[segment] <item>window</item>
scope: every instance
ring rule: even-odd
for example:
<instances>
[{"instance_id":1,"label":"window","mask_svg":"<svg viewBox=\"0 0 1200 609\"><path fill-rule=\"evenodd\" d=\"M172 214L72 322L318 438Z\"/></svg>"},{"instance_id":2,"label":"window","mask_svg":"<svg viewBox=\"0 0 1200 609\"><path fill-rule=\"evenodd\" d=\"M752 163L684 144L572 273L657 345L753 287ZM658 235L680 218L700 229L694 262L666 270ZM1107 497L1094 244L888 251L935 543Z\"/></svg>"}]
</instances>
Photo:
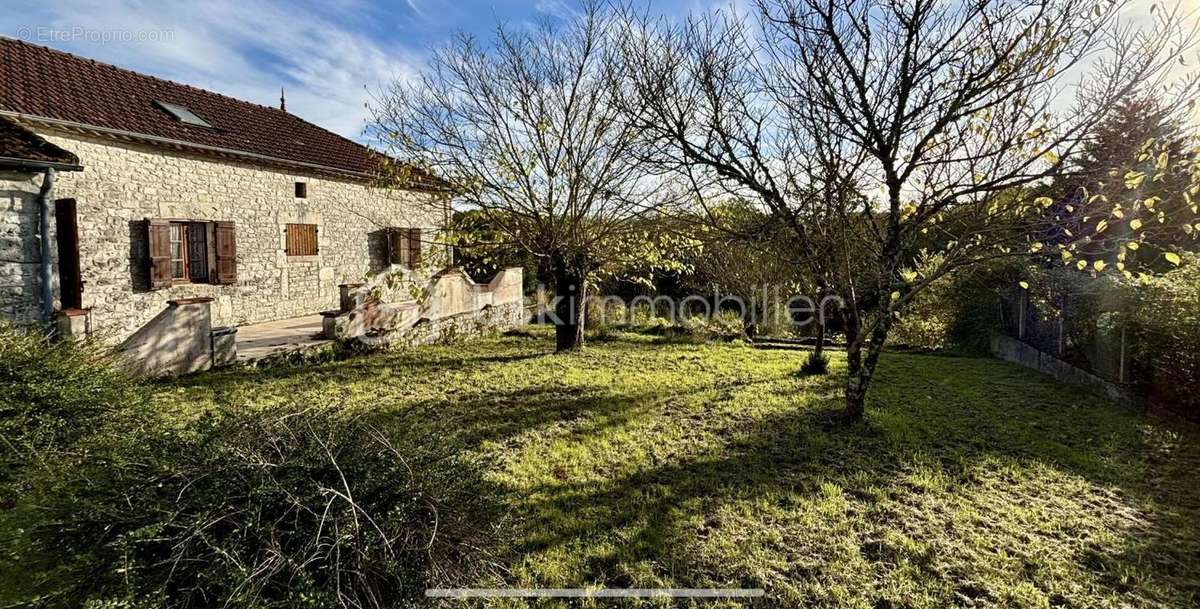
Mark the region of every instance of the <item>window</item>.
<instances>
[{"instance_id":1,"label":"window","mask_svg":"<svg viewBox=\"0 0 1200 609\"><path fill-rule=\"evenodd\" d=\"M295 198L307 198L307 184L304 182L295 182Z\"/></svg>"},{"instance_id":2,"label":"window","mask_svg":"<svg viewBox=\"0 0 1200 609\"><path fill-rule=\"evenodd\" d=\"M145 220L148 255L145 269L151 290L167 288L178 283L192 283L235 284L237 280L236 226L232 221L218 221L155 219Z\"/></svg>"},{"instance_id":3,"label":"window","mask_svg":"<svg viewBox=\"0 0 1200 609\"><path fill-rule=\"evenodd\" d=\"M317 224L286 224L285 233L285 251L287 256L312 256L319 254Z\"/></svg>"},{"instance_id":4,"label":"window","mask_svg":"<svg viewBox=\"0 0 1200 609\"><path fill-rule=\"evenodd\" d=\"M186 107L176 104L156 100L154 103L180 122L191 125L212 128L213 126Z\"/></svg>"},{"instance_id":5,"label":"window","mask_svg":"<svg viewBox=\"0 0 1200 609\"><path fill-rule=\"evenodd\" d=\"M422 243L421 228L393 228L388 230L388 240L389 260L392 264L411 269L417 268L421 264L422 252Z\"/></svg>"},{"instance_id":6,"label":"window","mask_svg":"<svg viewBox=\"0 0 1200 609\"><path fill-rule=\"evenodd\" d=\"M171 275L173 282L207 282L209 275L208 242L208 222L169 222Z\"/></svg>"}]
</instances>

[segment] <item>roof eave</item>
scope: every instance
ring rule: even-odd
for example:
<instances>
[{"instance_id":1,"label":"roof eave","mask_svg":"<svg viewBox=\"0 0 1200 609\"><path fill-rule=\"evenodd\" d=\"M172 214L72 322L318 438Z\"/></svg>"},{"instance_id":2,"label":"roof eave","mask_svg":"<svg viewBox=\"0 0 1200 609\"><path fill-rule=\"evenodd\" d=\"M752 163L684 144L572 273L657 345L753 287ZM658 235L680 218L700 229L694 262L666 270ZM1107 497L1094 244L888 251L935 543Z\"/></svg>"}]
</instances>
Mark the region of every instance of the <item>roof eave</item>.
<instances>
[{"instance_id":1,"label":"roof eave","mask_svg":"<svg viewBox=\"0 0 1200 609\"><path fill-rule=\"evenodd\" d=\"M54 169L60 171L81 171L85 168L81 164L77 164L6 157L0 157L0 168L6 169L29 170L37 170Z\"/></svg>"}]
</instances>

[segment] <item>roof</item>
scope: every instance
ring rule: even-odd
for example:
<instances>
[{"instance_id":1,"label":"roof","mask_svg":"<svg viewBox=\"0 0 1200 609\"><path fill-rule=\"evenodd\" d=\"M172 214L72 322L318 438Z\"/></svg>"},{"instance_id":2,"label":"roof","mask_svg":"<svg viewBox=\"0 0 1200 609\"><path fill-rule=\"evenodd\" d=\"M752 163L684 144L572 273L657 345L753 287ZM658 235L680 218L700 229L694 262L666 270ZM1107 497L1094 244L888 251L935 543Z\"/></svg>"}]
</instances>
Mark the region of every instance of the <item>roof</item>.
<instances>
[{"instance_id":1,"label":"roof","mask_svg":"<svg viewBox=\"0 0 1200 609\"><path fill-rule=\"evenodd\" d=\"M47 141L31 131L0 116L0 167L16 166L21 167L48 167L66 169L79 169L79 160L76 155Z\"/></svg>"},{"instance_id":2,"label":"roof","mask_svg":"<svg viewBox=\"0 0 1200 609\"><path fill-rule=\"evenodd\" d=\"M315 125L278 108L264 106L186 85L149 76L64 52L0 36L0 113L28 121L69 128L87 127L101 134L196 150L202 153L251 157L261 163L334 170L362 177L374 176L381 160L391 160L364 146ZM183 122L168 110L170 104L186 108L213 127Z\"/></svg>"}]
</instances>

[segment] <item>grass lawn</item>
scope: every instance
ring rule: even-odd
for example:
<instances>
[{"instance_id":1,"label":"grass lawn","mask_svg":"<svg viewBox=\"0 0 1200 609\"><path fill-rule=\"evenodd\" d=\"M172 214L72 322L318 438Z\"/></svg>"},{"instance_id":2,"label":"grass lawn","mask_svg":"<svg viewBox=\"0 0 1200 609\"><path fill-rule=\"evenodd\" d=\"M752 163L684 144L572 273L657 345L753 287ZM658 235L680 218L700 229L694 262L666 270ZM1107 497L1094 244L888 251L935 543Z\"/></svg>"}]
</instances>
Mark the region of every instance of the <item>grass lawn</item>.
<instances>
[{"instance_id":1,"label":"grass lawn","mask_svg":"<svg viewBox=\"0 0 1200 609\"><path fill-rule=\"evenodd\" d=\"M622 334L572 355L552 355L549 334L535 333L302 366L213 373L162 384L156 398L160 407L192 414L202 410L336 405L386 428L452 446L481 467L480 496L495 505L494 544L462 559L488 565L483 580L452 582L463 585L542 587L762 587L768 595L758 606L901 607L992 606L1039 607L1191 607L1200 602L1200 437L1145 420L1135 413L1012 365L989 359L896 353L885 355L869 400L866 424L841 428L829 416L838 410L844 362L835 354L829 377L798 377L802 352L757 350L743 345L661 343L650 337Z\"/></svg>"}]
</instances>

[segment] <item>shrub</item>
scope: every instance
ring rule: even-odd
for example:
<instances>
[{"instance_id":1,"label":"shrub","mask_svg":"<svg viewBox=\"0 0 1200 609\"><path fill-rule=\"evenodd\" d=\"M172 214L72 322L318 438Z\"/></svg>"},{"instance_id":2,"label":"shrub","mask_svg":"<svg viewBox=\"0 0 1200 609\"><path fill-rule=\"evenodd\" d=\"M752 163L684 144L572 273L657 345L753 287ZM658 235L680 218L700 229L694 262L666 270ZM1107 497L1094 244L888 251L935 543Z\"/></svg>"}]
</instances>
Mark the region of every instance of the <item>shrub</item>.
<instances>
[{"instance_id":1,"label":"shrub","mask_svg":"<svg viewBox=\"0 0 1200 609\"><path fill-rule=\"evenodd\" d=\"M59 604L69 599L148 606L363 607L395 606L399 599L414 598L430 583L433 561L451 564L461 543L478 543L471 523L485 519L465 506L480 506L482 482L454 457L434 452L413 441L398 448L384 433L358 420L346 420L324 411L291 413L241 413L220 417L206 416L181 428L158 424L139 429L110 429L88 440L89 449L39 475L14 515L19 531L6 544L8 557L41 576L32 584L42 604Z\"/></svg>"},{"instance_id":2,"label":"shrub","mask_svg":"<svg viewBox=\"0 0 1200 609\"><path fill-rule=\"evenodd\" d=\"M801 369L801 374L808 375L822 375L828 372L829 356L823 353L819 355L815 352L810 352L803 363Z\"/></svg>"},{"instance_id":3,"label":"shrub","mask_svg":"<svg viewBox=\"0 0 1200 609\"><path fill-rule=\"evenodd\" d=\"M1200 419L1200 332L1200 255L1187 254L1183 266L1159 277L1147 277L1132 284L1129 329L1130 361L1133 368L1133 382L1153 403L1193 419Z\"/></svg>"},{"instance_id":4,"label":"shrub","mask_svg":"<svg viewBox=\"0 0 1200 609\"><path fill-rule=\"evenodd\" d=\"M0 491L6 485L15 484L28 466L67 449L81 437L95 428L98 423L141 403L145 395L140 384L114 366L109 351L92 342L54 341L46 328L39 326L21 328L0 321L0 438ZM9 491L0 494L11 498Z\"/></svg>"},{"instance_id":5,"label":"shrub","mask_svg":"<svg viewBox=\"0 0 1200 609\"><path fill-rule=\"evenodd\" d=\"M745 337L745 325L741 316L731 311L722 311L712 316L698 315L687 316L680 325L682 332L697 340L708 340L731 341Z\"/></svg>"}]
</instances>

